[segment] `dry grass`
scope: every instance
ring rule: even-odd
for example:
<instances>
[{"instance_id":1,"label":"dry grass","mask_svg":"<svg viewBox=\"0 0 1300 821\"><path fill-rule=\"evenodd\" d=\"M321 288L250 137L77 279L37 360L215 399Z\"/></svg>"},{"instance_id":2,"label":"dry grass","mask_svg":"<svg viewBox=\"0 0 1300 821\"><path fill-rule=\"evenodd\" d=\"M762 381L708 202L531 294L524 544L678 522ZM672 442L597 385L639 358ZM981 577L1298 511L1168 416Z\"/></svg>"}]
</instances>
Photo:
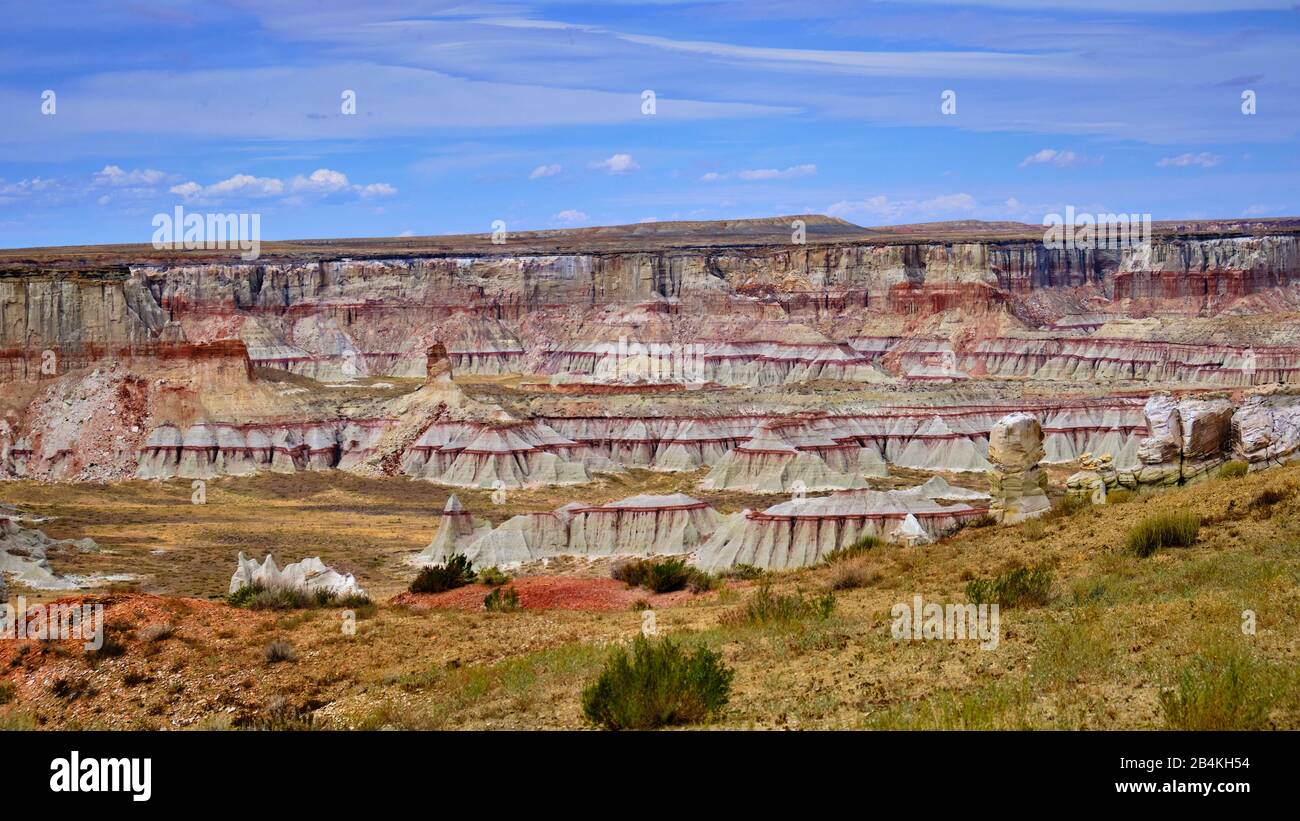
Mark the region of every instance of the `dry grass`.
<instances>
[{"instance_id":1,"label":"dry grass","mask_svg":"<svg viewBox=\"0 0 1300 821\"><path fill-rule=\"evenodd\" d=\"M840 588L830 617L752 624L724 620L755 596L756 582L736 581L719 593L655 611L657 629L691 651L700 646L717 653L736 674L720 727L1039 728L1112 728L1182 726L1300 727L1300 605L1300 500L1289 493L1268 505L1268 517L1249 506L1267 490L1300 483L1300 465L1136 497L1122 505L1091 506L1046 520L1041 538L1028 542L1018 526L966 529L950 539L917 550L888 546L847 562L769 576L773 597L828 589L840 573L864 574L872 583ZM11 642L0 648L0 680L13 684L11 702L0 707L0 727L114 727L284 726L307 721L314 727L582 728L581 691L598 673L610 647L640 633L644 613L523 610L512 614L407 609L380 602L346 635L337 611L255 612L194 599L115 596L106 605L124 652L97 660L62 642ZM85 560L129 564L149 553L144 536L166 519L185 535L161 533L186 573L180 583L224 592L230 570L229 547L195 535L218 527L218 512L254 529L245 536L260 543L326 538L316 553L370 568L381 585L391 567L393 593L411 577L399 558L428 542L439 488L400 481L279 477L231 484L229 504L209 487L210 511L174 510L188 486L129 483L114 495L76 487L6 486L7 500L36 501L65 516L54 535L104 537L124 554ZM1055 595L1045 606L1003 612L1003 636L996 651L969 642L897 641L890 636L891 607L921 593L927 601L962 602L966 583L1034 565L1051 568ZM1191 510L1205 521L1193 546L1138 559L1123 551L1126 533L1147 515ZM272 640L291 643L298 662L267 664L262 653ZM148 641L140 633L156 623L177 627L170 640ZM1242 635L1243 610L1259 615L1256 635ZM329 527L342 527L351 547L328 537ZM55 556L57 570L84 558Z\"/></svg>"}]
</instances>

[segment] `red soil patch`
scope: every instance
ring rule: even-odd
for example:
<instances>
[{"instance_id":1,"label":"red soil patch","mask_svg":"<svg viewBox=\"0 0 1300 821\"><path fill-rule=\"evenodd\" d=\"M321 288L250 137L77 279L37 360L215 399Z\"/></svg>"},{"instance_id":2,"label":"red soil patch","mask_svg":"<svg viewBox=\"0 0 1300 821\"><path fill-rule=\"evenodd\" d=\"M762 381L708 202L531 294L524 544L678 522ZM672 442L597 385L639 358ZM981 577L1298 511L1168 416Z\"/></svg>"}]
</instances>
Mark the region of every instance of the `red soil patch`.
<instances>
[{"instance_id":1,"label":"red soil patch","mask_svg":"<svg viewBox=\"0 0 1300 821\"><path fill-rule=\"evenodd\" d=\"M685 590L662 594L654 594L642 588L630 588L622 582L606 578L544 577L529 577L515 579L508 585L518 592L521 607L525 609L549 609L593 611L628 610L635 602L644 600L653 608L662 608L693 599L698 596ZM419 594L404 592L393 598L391 603L421 608L440 608L466 610L483 610L483 599L493 588L475 584L436 594Z\"/></svg>"}]
</instances>

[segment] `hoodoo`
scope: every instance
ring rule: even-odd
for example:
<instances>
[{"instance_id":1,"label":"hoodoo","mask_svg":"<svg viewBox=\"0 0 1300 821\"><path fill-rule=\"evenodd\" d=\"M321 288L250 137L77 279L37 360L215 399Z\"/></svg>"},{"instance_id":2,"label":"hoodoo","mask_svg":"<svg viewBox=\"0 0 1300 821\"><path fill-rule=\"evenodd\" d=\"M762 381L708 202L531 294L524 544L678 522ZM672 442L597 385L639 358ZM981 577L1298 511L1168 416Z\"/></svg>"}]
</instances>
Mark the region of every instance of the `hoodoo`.
<instances>
[{"instance_id":1,"label":"hoodoo","mask_svg":"<svg viewBox=\"0 0 1300 821\"><path fill-rule=\"evenodd\" d=\"M242 588L260 588L268 590L293 590L309 593L325 592L340 597L365 597L366 593L359 585L352 574L342 574L322 562L318 556L287 565L282 569L278 568L270 553L260 565L252 559L247 559L241 550L237 560L237 567L231 579L228 592L234 594Z\"/></svg>"},{"instance_id":2,"label":"hoodoo","mask_svg":"<svg viewBox=\"0 0 1300 821\"><path fill-rule=\"evenodd\" d=\"M989 512L1000 522L1014 523L1046 513L1051 506L1046 494L1046 476L1038 466L1044 454L1042 426L1034 416L1026 413L1017 413L1006 416L995 425L990 435L988 456L994 468L989 472L990 494L994 498Z\"/></svg>"}]
</instances>

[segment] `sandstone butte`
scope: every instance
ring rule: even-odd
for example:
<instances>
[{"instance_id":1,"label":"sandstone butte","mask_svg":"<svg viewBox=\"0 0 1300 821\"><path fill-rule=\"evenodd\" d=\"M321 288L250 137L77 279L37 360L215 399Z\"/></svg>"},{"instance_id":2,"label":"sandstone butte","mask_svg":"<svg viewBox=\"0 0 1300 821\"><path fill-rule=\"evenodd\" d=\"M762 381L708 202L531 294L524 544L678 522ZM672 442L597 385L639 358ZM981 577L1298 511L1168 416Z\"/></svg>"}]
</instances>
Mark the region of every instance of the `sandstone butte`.
<instances>
[{"instance_id":1,"label":"sandstone butte","mask_svg":"<svg viewBox=\"0 0 1300 821\"><path fill-rule=\"evenodd\" d=\"M203 479L271 472L341 471L491 491L563 487L572 501L551 512L521 514L496 525L450 501L420 564L466 551L483 562L505 564L555 556L683 554L711 570L741 563L780 568L809 564L863 536L924 544L979 516L1015 521L1048 509L1048 466L1064 468L1057 491L1178 484L1213 474L1230 457L1258 466L1289 460L1300 442L1300 220L1270 219L1155 224L1151 243L1122 249L1047 248L1036 226L970 222L864 229L839 220L805 216L716 223L671 223L516 234L495 245L485 235L265 243L255 262L219 251L156 250L142 245L0 251L0 478L61 482ZM765 503L724 512L687 494L639 494L614 502L583 497L599 476L631 472L690 473L697 489L767 498ZM306 574L240 558L237 576ZM790 241L795 218L807 225L806 243ZM925 474L944 474L955 482L924 483ZM356 579L322 577L350 590Z\"/></svg>"}]
</instances>

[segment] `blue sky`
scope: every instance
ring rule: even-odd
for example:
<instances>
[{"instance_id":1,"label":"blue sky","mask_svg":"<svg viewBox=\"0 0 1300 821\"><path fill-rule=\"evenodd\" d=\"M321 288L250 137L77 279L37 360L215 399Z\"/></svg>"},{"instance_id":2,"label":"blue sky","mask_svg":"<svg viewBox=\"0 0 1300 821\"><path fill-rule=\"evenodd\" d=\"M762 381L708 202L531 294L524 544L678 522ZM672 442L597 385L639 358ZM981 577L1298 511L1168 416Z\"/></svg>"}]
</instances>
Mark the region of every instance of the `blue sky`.
<instances>
[{"instance_id":1,"label":"blue sky","mask_svg":"<svg viewBox=\"0 0 1300 821\"><path fill-rule=\"evenodd\" d=\"M666 220L827 213L867 226L960 218L1040 222L1050 211L1139 212L1161 219L1300 214L1300 14L1294 0L1116 0L921 2L623 2L581 3L265 0L261 2L61 2L8 4L0 46L0 247L150 241L153 215L183 204L188 210L260 213L263 239L486 232L498 218L514 230ZM956 92L956 114L940 110L945 90ZM356 114L341 112L344 90L356 94ZM1242 92L1255 93L1256 114L1242 113ZM655 92L655 113L642 113L645 90ZM42 113L44 91L54 91L54 114Z\"/></svg>"}]
</instances>

